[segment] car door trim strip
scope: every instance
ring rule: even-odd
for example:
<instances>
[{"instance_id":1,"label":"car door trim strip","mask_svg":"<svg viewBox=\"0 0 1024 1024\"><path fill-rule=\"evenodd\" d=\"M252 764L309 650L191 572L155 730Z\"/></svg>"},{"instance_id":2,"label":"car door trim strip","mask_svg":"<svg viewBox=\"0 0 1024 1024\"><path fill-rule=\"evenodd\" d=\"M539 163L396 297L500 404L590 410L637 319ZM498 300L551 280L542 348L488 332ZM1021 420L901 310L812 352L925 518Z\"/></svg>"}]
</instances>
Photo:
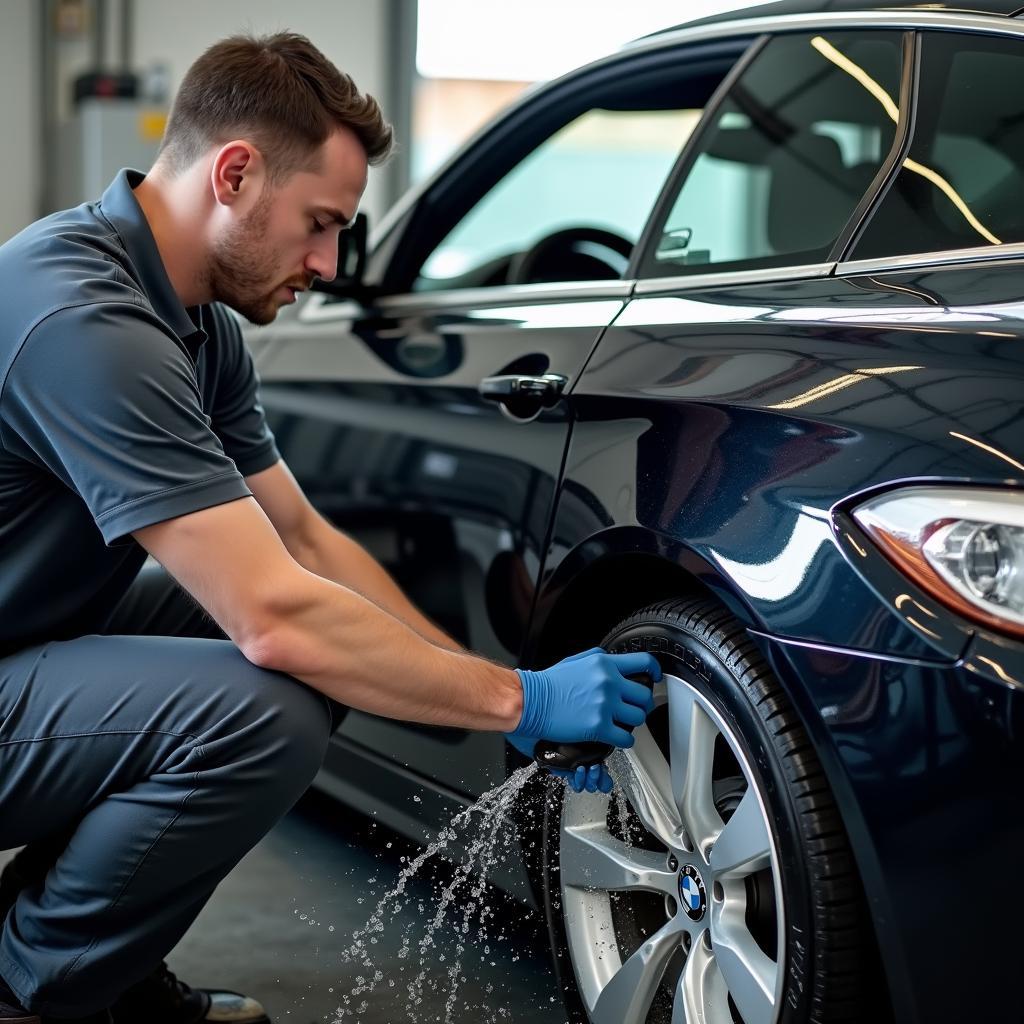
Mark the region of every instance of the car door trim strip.
<instances>
[{"instance_id":1,"label":"car door trim strip","mask_svg":"<svg viewBox=\"0 0 1024 1024\"><path fill-rule=\"evenodd\" d=\"M386 314L393 311L428 310L442 308L471 306L475 308L523 303L533 303L615 298L627 299L631 294L635 282L631 280L603 281L561 282L554 285L548 283L515 285L500 285L492 287L443 290L436 293L417 292L381 297L377 303L377 310Z\"/></svg>"},{"instance_id":2,"label":"car door trim strip","mask_svg":"<svg viewBox=\"0 0 1024 1024\"><path fill-rule=\"evenodd\" d=\"M1024 257L1024 242L935 251L841 262L836 267L837 276L855 275L890 270L907 270L938 265L960 264L972 266L989 261L1004 261Z\"/></svg>"},{"instance_id":3,"label":"car door trim strip","mask_svg":"<svg viewBox=\"0 0 1024 1024\"><path fill-rule=\"evenodd\" d=\"M836 265L831 262L729 271L713 273L680 275L646 278L636 284L634 297L684 290L698 290L722 286L829 277Z\"/></svg>"}]
</instances>

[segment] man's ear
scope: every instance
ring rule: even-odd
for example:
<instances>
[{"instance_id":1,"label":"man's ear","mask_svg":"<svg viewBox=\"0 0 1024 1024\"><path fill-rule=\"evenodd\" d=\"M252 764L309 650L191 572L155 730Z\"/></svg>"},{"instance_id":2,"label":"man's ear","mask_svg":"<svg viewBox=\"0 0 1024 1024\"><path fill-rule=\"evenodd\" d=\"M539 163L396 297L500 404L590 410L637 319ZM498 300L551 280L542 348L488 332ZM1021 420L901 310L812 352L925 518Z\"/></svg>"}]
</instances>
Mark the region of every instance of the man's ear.
<instances>
[{"instance_id":1,"label":"man's ear","mask_svg":"<svg viewBox=\"0 0 1024 1024\"><path fill-rule=\"evenodd\" d=\"M264 166L261 153L254 146L243 140L236 140L223 145L215 155L211 167L211 183L215 199L221 205L228 206L248 197L258 195L262 189Z\"/></svg>"}]
</instances>

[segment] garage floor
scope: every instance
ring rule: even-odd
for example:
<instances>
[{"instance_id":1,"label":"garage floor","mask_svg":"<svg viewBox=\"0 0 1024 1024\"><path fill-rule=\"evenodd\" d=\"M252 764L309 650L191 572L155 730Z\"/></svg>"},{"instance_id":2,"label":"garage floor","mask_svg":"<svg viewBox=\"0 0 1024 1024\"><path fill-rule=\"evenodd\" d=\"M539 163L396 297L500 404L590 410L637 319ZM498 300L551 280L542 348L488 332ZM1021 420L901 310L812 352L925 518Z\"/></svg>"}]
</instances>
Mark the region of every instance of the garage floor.
<instances>
[{"instance_id":1,"label":"garage floor","mask_svg":"<svg viewBox=\"0 0 1024 1024\"><path fill-rule=\"evenodd\" d=\"M349 943L352 931L362 925L403 867L399 859L417 850L321 794L310 791L224 881L184 939L168 958L171 968L192 985L230 987L254 995L264 1003L275 1024L318 1024L334 1020L334 1011L355 984L356 968L340 964L340 953ZM453 1019L548 1024L564 1021L546 954L540 916L495 893L490 901L510 938L502 943L490 942L490 954L481 962L481 951L470 946L464 960L464 983ZM375 992L352 1001L353 1007L365 997L370 1006L358 1020L371 1024L398 1024L409 1019L405 1012L408 968L389 989L387 973ZM374 953L382 968L395 960L405 926L422 924L420 916L412 910L387 929ZM418 1017L421 1022L443 1021L448 986L440 984L436 993L425 987ZM441 877L411 884L410 888L428 907ZM436 977L442 978L455 946L449 933L439 934L438 943L446 961L438 963Z\"/></svg>"}]
</instances>

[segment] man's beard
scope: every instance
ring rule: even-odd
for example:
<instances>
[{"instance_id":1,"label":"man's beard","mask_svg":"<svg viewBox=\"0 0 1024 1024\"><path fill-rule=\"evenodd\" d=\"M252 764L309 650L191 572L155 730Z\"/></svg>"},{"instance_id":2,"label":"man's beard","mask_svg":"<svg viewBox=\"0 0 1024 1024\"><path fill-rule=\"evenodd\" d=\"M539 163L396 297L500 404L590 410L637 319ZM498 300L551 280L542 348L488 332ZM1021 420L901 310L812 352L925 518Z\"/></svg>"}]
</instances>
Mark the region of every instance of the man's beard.
<instances>
[{"instance_id":1,"label":"man's beard","mask_svg":"<svg viewBox=\"0 0 1024 1024\"><path fill-rule=\"evenodd\" d=\"M264 240L270 214L271 200L269 196L262 196L233 233L219 241L211 254L207 272L208 285L214 301L220 301L238 312L253 324L264 325L274 321L279 307L273 296L283 283L268 275L266 269L278 266L277 254L265 246Z\"/></svg>"}]
</instances>

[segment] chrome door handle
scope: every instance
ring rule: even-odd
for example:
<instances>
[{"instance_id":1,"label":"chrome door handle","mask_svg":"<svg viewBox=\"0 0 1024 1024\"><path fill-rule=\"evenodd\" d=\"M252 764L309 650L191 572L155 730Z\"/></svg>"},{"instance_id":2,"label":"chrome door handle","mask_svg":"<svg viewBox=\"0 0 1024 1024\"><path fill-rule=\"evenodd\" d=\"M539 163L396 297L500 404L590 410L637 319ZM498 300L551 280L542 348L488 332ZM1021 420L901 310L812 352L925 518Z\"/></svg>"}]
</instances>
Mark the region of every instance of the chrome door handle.
<instances>
[{"instance_id":1,"label":"chrome door handle","mask_svg":"<svg viewBox=\"0 0 1024 1024\"><path fill-rule=\"evenodd\" d=\"M556 374L545 374L540 376L518 375L503 375L485 378L479 384L479 393L485 399L502 403L512 399L533 399L541 406L552 407L559 401L568 381L567 377Z\"/></svg>"}]
</instances>

